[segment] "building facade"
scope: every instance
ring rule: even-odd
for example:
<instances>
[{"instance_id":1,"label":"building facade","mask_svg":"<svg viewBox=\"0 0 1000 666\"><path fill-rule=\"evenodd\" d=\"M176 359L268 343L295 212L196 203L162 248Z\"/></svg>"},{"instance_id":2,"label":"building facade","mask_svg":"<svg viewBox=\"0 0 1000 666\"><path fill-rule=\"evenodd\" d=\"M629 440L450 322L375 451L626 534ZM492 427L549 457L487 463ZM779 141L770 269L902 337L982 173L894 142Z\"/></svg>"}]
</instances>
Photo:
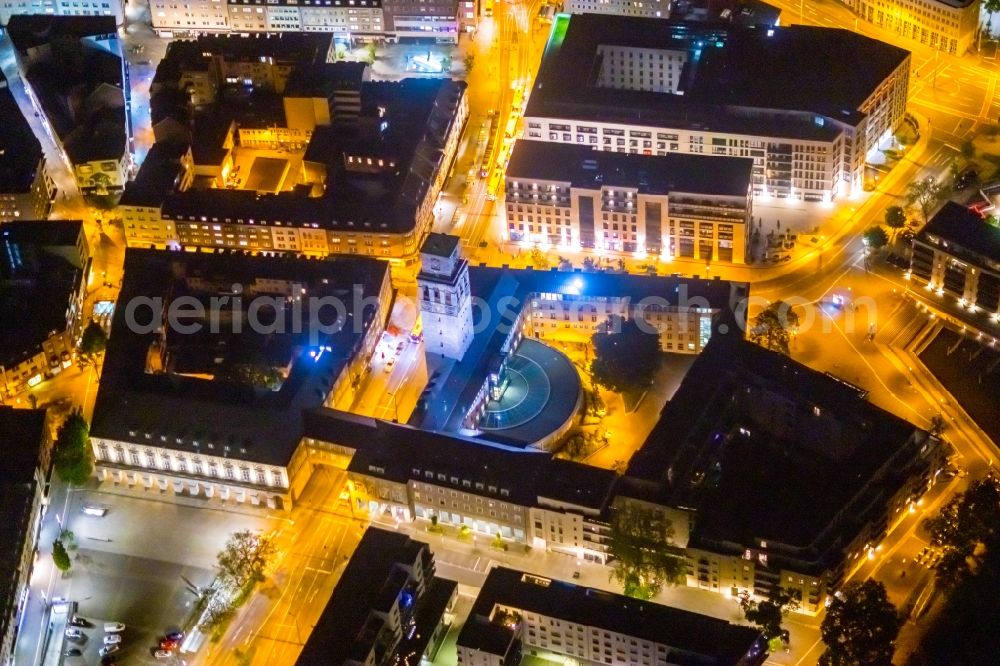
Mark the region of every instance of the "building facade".
<instances>
[{"instance_id":1,"label":"building facade","mask_svg":"<svg viewBox=\"0 0 1000 666\"><path fill-rule=\"evenodd\" d=\"M960 56L967 51L977 37L979 29L981 6L980 0L930 0L925 2L921 0L843 0L847 5L863 19L922 45Z\"/></svg>"},{"instance_id":2,"label":"building facade","mask_svg":"<svg viewBox=\"0 0 1000 666\"><path fill-rule=\"evenodd\" d=\"M1000 230L990 225L978 214L954 202L948 202L914 238L909 276L924 283L926 290L934 291L941 297L954 298L962 308L989 318L994 323L1000 320Z\"/></svg>"},{"instance_id":3,"label":"building facade","mask_svg":"<svg viewBox=\"0 0 1000 666\"><path fill-rule=\"evenodd\" d=\"M750 158L715 158L674 154L651 156L595 152L591 146L520 140L515 144L506 173L505 201L508 239L528 244L570 249L589 249L607 255L697 258L706 262L745 263L747 256L753 196L752 188L753 164Z\"/></svg>"},{"instance_id":4,"label":"building facade","mask_svg":"<svg viewBox=\"0 0 1000 666\"><path fill-rule=\"evenodd\" d=\"M125 3L120 0L0 0L0 24L5 25L13 14L34 14L54 16L112 16L118 26L123 26L125 18L124 7Z\"/></svg>"},{"instance_id":5,"label":"building facade","mask_svg":"<svg viewBox=\"0 0 1000 666\"><path fill-rule=\"evenodd\" d=\"M417 277L417 284L426 350L450 358L460 360L468 349L473 337L472 300L467 261L460 256L458 237L441 234L430 234L421 249L421 269Z\"/></svg>"},{"instance_id":6,"label":"building facade","mask_svg":"<svg viewBox=\"0 0 1000 666\"><path fill-rule=\"evenodd\" d=\"M19 219L46 219L55 193L55 187L45 168L45 158L40 143L34 134L9 88L6 78L0 72L0 115L4 120L0 133L0 144L4 148L0 154L0 222Z\"/></svg>"},{"instance_id":7,"label":"building facade","mask_svg":"<svg viewBox=\"0 0 1000 666\"><path fill-rule=\"evenodd\" d=\"M679 153L747 158L753 160L753 195L821 202L862 189L866 154L888 138L904 117L909 81L909 52L852 33L799 26L761 30L648 19L582 14L558 17L568 28L552 31L562 48L548 48L524 115L525 139L587 145L597 150L648 155ZM816 78L817 71L824 71L809 92L792 90L778 81ZM842 85L856 75L845 63L851 62L871 70L862 84ZM810 61L810 54L822 54L829 62L801 72L796 69ZM592 69L600 86L589 81ZM761 74L773 70L772 80ZM678 44L665 50L661 43ZM745 63L759 63L752 71Z\"/></svg>"}]
</instances>

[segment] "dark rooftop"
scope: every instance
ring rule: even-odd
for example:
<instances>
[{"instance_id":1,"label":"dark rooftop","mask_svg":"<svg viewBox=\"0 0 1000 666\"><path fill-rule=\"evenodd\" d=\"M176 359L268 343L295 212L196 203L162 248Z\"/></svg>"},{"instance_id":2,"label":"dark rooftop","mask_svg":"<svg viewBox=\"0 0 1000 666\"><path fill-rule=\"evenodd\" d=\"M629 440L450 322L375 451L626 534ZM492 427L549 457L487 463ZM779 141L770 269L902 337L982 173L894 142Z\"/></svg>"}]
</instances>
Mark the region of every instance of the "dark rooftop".
<instances>
[{"instance_id":1,"label":"dark rooftop","mask_svg":"<svg viewBox=\"0 0 1000 666\"><path fill-rule=\"evenodd\" d=\"M371 615L387 602L395 601L407 579L405 571L420 559L430 560L430 550L427 544L413 540L403 534L369 526L355 550L317 623L313 629L296 663L302 666L341 665L349 658L358 658L357 649L366 654L372 642L368 633L371 623L382 624ZM400 664L407 666L416 666L448 600L455 588L454 582L434 577L428 580L424 598L417 599L417 640L405 646L417 653Z\"/></svg>"},{"instance_id":2,"label":"dark rooftop","mask_svg":"<svg viewBox=\"0 0 1000 666\"><path fill-rule=\"evenodd\" d=\"M139 206L158 207L166 196L176 188L182 170L181 159L190 147L186 144L158 141L151 147L134 180L127 183L123 194L119 202L119 206Z\"/></svg>"},{"instance_id":3,"label":"dark rooftop","mask_svg":"<svg viewBox=\"0 0 1000 666\"><path fill-rule=\"evenodd\" d=\"M59 16L40 14L13 14L6 26L6 31L16 49L25 53L29 49L48 43L54 39L64 38L77 39L88 37L97 37L101 38L116 37L117 29L114 16Z\"/></svg>"},{"instance_id":4,"label":"dark rooftop","mask_svg":"<svg viewBox=\"0 0 1000 666\"><path fill-rule=\"evenodd\" d=\"M421 253L424 253L445 258L450 258L459 242L459 237L451 234L435 233L429 233L421 247Z\"/></svg>"},{"instance_id":5,"label":"dark rooftop","mask_svg":"<svg viewBox=\"0 0 1000 666\"><path fill-rule=\"evenodd\" d=\"M478 595L469 618L491 618L495 607L499 605L589 627L611 631L673 648L666 657L669 663L699 665L735 665L746 657L750 664L761 662L767 650L760 630L700 614L566 582L537 576L499 566L491 569ZM468 640L475 637L463 633L458 638L458 645L477 647Z\"/></svg>"},{"instance_id":6,"label":"dark rooftop","mask_svg":"<svg viewBox=\"0 0 1000 666\"><path fill-rule=\"evenodd\" d=\"M39 352L43 342L56 332L64 331L67 326L67 315L71 300L82 288L85 257L75 250L83 227L80 221L11 221L0 226L0 366L10 367ZM66 247L72 248L67 254Z\"/></svg>"},{"instance_id":7,"label":"dark rooftop","mask_svg":"<svg viewBox=\"0 0 1000 666\"><path fill-rule=\"evenodd\" d=\"M939 239L945 244L941 249L946 252L976 261L978 256L993 262L1000 262L1000 229L989 224L978 214L959 204L948 201L931 219L917 235L917 240L933 245L940 246L934 239Z\"/></svg>"},{"instance_id":8,"label":"dark rooftop","mask_svg":"<svg viewBox=\"0 0 1000 666\"><path fill-rule=\"evenodd\" d=\"M132 330L125 322L124 309L119 309L114 318L91 428L92 436L127 442L156 441L158 446L178 450L197 451L275 465L287 464L302 435L302 411L321 406L332 381L355 353L375 311L366 305L359 324L354 319L363 299L378 295L389 268L384 262L363 258L339 258L335 260L311 260L241 255L175 252L127 249L120 302L126 303L140 297L163 299L166 304L175 296L228 294L233 284L244 285L245 293L259 280L264 294L275 292L274 282L301 284L310 298L329 295L342 300L349 320L338 332L320 335L311 341L309 320L302 323L302 333L287 333L287 348L292 350L291 372L277 391L240 387L220 381L181 376L170 372L146 373L147 356L154 341L160 339L156 333ZM305 301L301 311L285 310L286 326L294 327L297 317L310 317ZM227 341L237 348L243 338L237 334ZM316 355L318 347L328 348Z\"/></svg>"},{"instance_id":9,"label":"dark rooftop","mask_svg":"<svg viewBox=\"0 0 1000 666\"><path fill-rule=\"evenodd\" d=\"M747 196L751 183L753 160L746 158L673 153L663 156L643 155L592 150L591 146L527 140L520 140L515 143L506 172L507 179L538 179L571 182L573 187L598 188L605 186L637 187L640 193L668 194L676 192Z\"/></svg>"},{"instance_id":10,"label":"dark rooftop","mask_svg":"<svg viewBox=\"0 0 1000 666\"><path fill-rule=\"evenodd\" d=\"M830 123L818 124L811 118L748 116L733 109L772 109L809 112L854 125L860 120L859 107L880 83L907 59L910 52L847 30L806 26L776 27L751 27L593 14L580 14L558 19L569 23L565 28L557 24L548 44L525 115L531 117L616 120L653 125L761 133L802 138L830 138L840 132ZM689 56L679 86L684 95L600 88L593 84L597 63L597 47L603 43L688 52Z\"/></svg>"},{"instance_id":11,"label":"dark rooftop","mask_svg":"<svg viewBox=\"0 0 1000 666\"><path fill-rule=\"evenodd\" d=\"M5 193L27 193L33 184L43 156L41 145L21 111L9 88L6 79L0 71L0 116L3 120L0 130L0 189Z\"/></svg>"},{"instance_id":12,"label":"dark rooftop","mask_svg":"<svg viewBox=\"0 0 1000 666\"><path fill-rule=\"evenodd\" d=\"M819 548L816 542L838 514L875 485L896 483L891 468L918 456L915 449L922 441L915 426L867 402L859 389L737 337L715 335L695 361L641 449L632 458L625 478L626 496L639 487L658 487L658 500L674 506L692 507L698 513L692 540L752 544L764 539L798 549Z\"/></svg>"},{"instance_id":13,"label":"dark rooftop","mask_svg":"<svg viewBox=\"0 0 1000 666\"><path fill-rule=\"evenodd\" d=\"M308 412L305 417L305 436L356 449L348 470L401 483L431 474L437 484L460 487L460 483L451 483L453 477L484 485L484 493L507 498L524 506L534 506L542 496L600 511L608 499L615 477L614 472L554 458L548 453L521 449L445 433L428 431L324 408ZM439 480L438 474L444 474L446 481Z\"/></svg>"}]
</instances>

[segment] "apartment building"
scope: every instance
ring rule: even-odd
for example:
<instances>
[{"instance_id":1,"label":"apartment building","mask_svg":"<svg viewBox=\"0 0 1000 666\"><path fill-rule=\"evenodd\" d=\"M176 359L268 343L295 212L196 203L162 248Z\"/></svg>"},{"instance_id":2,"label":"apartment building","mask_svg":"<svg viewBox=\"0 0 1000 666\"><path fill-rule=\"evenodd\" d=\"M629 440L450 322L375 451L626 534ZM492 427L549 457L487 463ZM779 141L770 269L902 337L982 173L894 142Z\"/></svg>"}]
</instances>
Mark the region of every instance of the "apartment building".
<instances>
[{"instance_id":1,"label":"apartment building","mask_svg":"<svg viewBox=\"0 0 1000 666\"><path fill-rule=\"evenodd\" d=\"M109 16L114 18L116 25L123 26L125 18L124 7L126 3L122 0L0 0L0 24L6 25L13 15L79 16Z\"/></svg>"},{"instance_id":2,"label":"apartment building","mask_svg":"<svg viewBox=\"0 0 1000 666\"><path fill-rule=\"evenodd\" d=\"M506 173L505 202L508 240L567 249L592 249L604 254L696 258L707 262L744 263L747 255L752 211L753 159L675 154L652 156L594 150L598 137L596 133L588 136L590 143L583 145L521 140L515 144Z\"/></svg>"},{"instance_id":3,"label":"apartment building","mask_svg":"<svg viewBox=\"0 0 1000 666\"><path fill-rule=\"evenodd\" d=\"M925 288L957 300L959 305L974 313L979 313L995 322L1000 320L1000 230L986 222L980 215L957 203L947 202L931 219L914 238L910 270L911 277L925 283Z\"/></svg>"},{"instance_id":4,"label":"apartment building","mask_svg":"<svg viewBox=\"0 0 1000 666\"><path fill-rule=\"evenodd\" d=\"M453 609L457 598L457 582L435 576L434 558L429 546L400 534L370 526L365 532L340 578L319 620L310 633L296 663L301 665L334 664L349 666L390 663L411 664L431 662L454 619Z\"/></svg>"},{"instance_id":5,"label":"apartment building","mask_svg":"<svg viewBox=\"0 0 1000 666\"><path fill-rule=\"evenodd\" d=\"M128 246L151 249L162 248L176 249L176 232L172 224L164 224L160 215L161 203L170 194L176 191L185 191L193 185L195 171L193 154L188 144L166 140L156 142L149 150L134 180L127 183L118 205Z\"/></svg>"},{"instance_id":6,"label":"apartment building","mask_svg":"<svg viewBox=\"0 0 1000 666\"><path fill-rule=\"evenodd\" d=\"M711 664L721 666L755 666L764 662L768 654L766 641L760 630L692 612L499 566L491 569L476 599L469 617L457 639L458 663L463 666L517 666L525 656L571 660L580 665L632 664L638 666L666 666L670 664Z\"/></svg>"},{"instance_id":7,"label":"apartment building","mask_svg":"<svg viewBox=\"0 0 1000 666\"><path fill-rule=\"evenodd\" d=\"M963 55L973 43L979 31L981 4L980 0L843 0L847 5L863 19L918 43L954 55Z\"/></svg>"},{"instance_id":8,"label":"apartment building","mask_svg":"<svg viewBox=\"0 0 1000 666\"><path fill-rule=\"evenodd\" d=\"M872 553L889 529L930 488L934 474L944 464L945 448L927 433L869 403L860 389L733 336L715 336L692 366L647 439L631 460L618 489L611 518L625 505L672 525L673 547L684 551L688 563L688 585L735 597L744 593L764 599L775 586L800 593L802 611L816 613L855 565ZM712 484L702 482L711 473Z\"/></svg>"},{"instance_id":9,"label":"apartment building","mask_svg":"<svg viewBox=\"0 0 1000 666\"><path fill-rule=\"evenodd\" d=\"M753 159L753 195L825 202L861 189L866 154L890 137L905 113L909 76L909 52L846 30L803 26L758 28L627 17L581 14L556 17L563 24L554 29L525 112L525 139L594 146L597 150L660 156L677 152Z\"/></svg>"},{"instance_id":10,"label":"apartment building","mask_svg":"<svg viewBox=\"0 0 1000 666\"><path fill-rule=\"evenodd\" d=\"M385 326L392 295L387 263L357 257L323 261L220 253L194 253L128 249L120 302L149 304L133 309L118 309L113 322L90 432L98 479L103 483L143 488L153 493L239 501L253 506L288 507L296 499L288 466L302 436L302 412L325 405L351 404L370 355ZM161 318L179 297L198 304L200 315L184 321L182 327L160 326ZM248 363L255 371L242 370Z\"/></svg>"},{"instance_id":11,"label":"apartment building","mask_svg":"<svg viewBox=\"0 0 1000 666\"><path fill-rule=\"evenodd\" d=\"M186 36L201 33L276 33L305 32L332 34L341 42L369 41L430 40L441 43L457 43L459 31L475 29L476 19L473 2L466 0L434 0L428 3L411 0L203 0L181 3L176 0L151 0L150 5L153 29L162 37Z\"/></svg>"},{"instance_id":12,"label":"apartment building","mask_svg":"<svg viewBox=\"0 0 1000 666\"><path fill-rule=\"evenodd\" d=\"M34 108L45 124L45 128L71 167L79 189L86 197L96 197L109 204L117 203L130 174L132 129L130 112L131 96L130 84L115 21L111 16L77 16L15 15L6 26L15 54L15 58ZM76 106L65 103L70 96L81 101Z\"/></svg>"},{"instance_id":13,"label":"apartment building","mask_svg":"<svg viewBox=\"0 0 1000 666\"><path fill-rule=\"evenodd\" d=\"M83 225L80 221L12 221L0 225L0 284L3 288L0 292L0 393L6 399L59 373L72 364L77 338L81 331L81 318L90 266L90 258Z\"/></svg>"},{"instance_id":14,"label":"apartment building","mask_svg":"<svg viewBox=\"0 0 1000 666\"><path fill-rule=\"evenodd\" d=\"M672 0L567 0L562 7L565 12L573 14L604 14L635 17L662 18L669 18Z\"/></svg>"},{"instance_id":15,"label":"apartment building","mask_svg":"<svg viewBox=\"0 0 1000 666\"><path fill-rule=\"evenodd\" d=\"M10 91L6 78L0 72L0 118L5 119L0 131L0 222L19 219L46 219L55 193L55 187L45 168L45 158L40 144Z\"/></svg>"},{"instance_id":16,"label":"apartment building","mask_svg":"<svg viewBox=\"0 0 1000 666\"><path fill-rule=\"evenodd\" d=\"M14 651L23 614L31 592L29 588L40 529L48 494L48 484L51 468L51 447L50 424L45 410L16 409L2 404L0 408L0 431L3 435L5 462L5 474L0 486L0 534L5 547L0 555L0 665L12 666L14 662Z\"/></svg>"}]
</instances>

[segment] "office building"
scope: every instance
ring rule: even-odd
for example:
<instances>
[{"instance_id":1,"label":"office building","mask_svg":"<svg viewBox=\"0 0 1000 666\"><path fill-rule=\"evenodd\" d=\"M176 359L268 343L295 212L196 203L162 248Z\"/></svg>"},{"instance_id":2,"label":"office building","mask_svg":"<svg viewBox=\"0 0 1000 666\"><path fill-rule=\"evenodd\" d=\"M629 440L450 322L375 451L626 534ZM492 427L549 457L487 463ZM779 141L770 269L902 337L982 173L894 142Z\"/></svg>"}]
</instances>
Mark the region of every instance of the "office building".
<instances>
[{"instance_id":1,"label":"office building","mask_svg":"<svg viewBox=\"0 0 1000 666\"><path fill-rule=\"evenodd\" d=\"M753 195L823 202L861 190L867 153L889 139L904 115L908 89L910 52L847 30L807 26L759 27L587 14L558 16L524 115L525 138L590 146L603 151L657 155L679 152L753 159Z\"/></svg>"},{"instance_id":2,"label":"office building","mask_svg":"<svg viewBox=\"0 0 1000 666\"><path fill-rule=\"evenodd\" d=\"M302 412L325 405L350 404L375 345L384 328L392 298L387 263L367 259L309 260L220 253L193 253L127 249L119 302L151 304L115 312L90 431L99 481L139 488L162 495L214 498L274 508L290 505L297 495L292 494L288 466L302 435ZM162 327L158 316L187 301L199 313Z\"/></svg>"},{"instance_id":3,"label":"office building","mask_svg":"<svg viewBox=\"0 0 1000 666\"><path fill-rule=\"evenodd\" d=\"M666 406L651 434L630 461L615 500L615 508L628 504L673 527L672 546L686 553L689 585L735 597L745 592L764 599L775 586L799 593L803 610L815 614L855 567L865 560L890 529L930 487L935 472L943 465L945 447L925 432L868 402L863 390L734 336L715 336L699 356Z\"/></svg>"},{"instance_id":4,"label":"office building","mask_svg":"<svg viewBox=\"0 0 1000 666\"><path fill-rule=\"evenodd\" d=\"M348 45L368 41L428 40L440 43L457 43L459 31L471 31L478 24L473 2L469 0L435 0L419 3L414 0L307 0L303 2L263 2L259 0L195 0L190 4L179 5L168 0L151 0L150 9L153 29L162 37L183 37L206 33L283 33L304 32L332 34L339 44Z\"/></svg>"},{"instance_id":5,"label":"office building","mask_svg":"<svg viewBox=\"0 0 1000 666\"><path fill-rule=\"evenodd\" d=\"M330 40L319 35L284 35L279 38L208 38L172 44L153 82L152 113L156 140L190 145L193 178L143 197L142 220L125 219L126 240L132 247L212 247L309 255L356 254L412 263L434 217L434 205L453 162L468 110L464 83L443 79L406 79L396 82L370 82L367 65L356 63L325 63Z\"/></svg>"},{"instance_id":6,"label":"office building","mask_svg":"<svg viewBox=\"0 0 1000 666\"><path fill-rule=\"evenodd\" d=\"M567 249L593 249L603 254L696 258L708 262L744 263L747 257L752 211L753 159L675 153L657 156L593 150L595 146L520 140L515 144L506 173L505 197L508 238L513 241Z\"/></svg>"},{"instance_id":7,"label":"office building","mask_svg":"<svg viewBox=\"0 0 1000 666\"><path fill-rule=\"evenodd\" d=\"M914 237L910 271L911 276L924 283L926 288L937 292L940 297L946 294L971 312L990 318L994 323L1000 319L1000 229L991 225L980 215L959 204L948 201Z\"/></svg>"},{"instance_id":8,"label":"office building","mask_svg":"<svg viewBox=\"0 0 1000 666\"><path fill-rule=\"evenodd\" d=\"M113 17L116 26L123 26L125 21L125 1L119 0L0 0L0 24L6 25L13 15L74 16L104 16Z\"/></svg>"},{"instance_id":9,"label":"office building","mask_svg":"<svg viewBox=\"0 0 1000 666\"><path fill-rule=\"evenodd\" d=\"M980 29L981 0L843 0L855 13L865 20L917 43L955 55L962 56L974 43Z\"/></svg>"},{"instance_id":10,"label":"office building","mask_svg":"<svg viewBox=\"0 0 1000 666\"><path fill-rule=\"evenodd\" d=\"M0 72L0 117L4 121L0 129L0 222L19 219L46 219L55 193L54 184L46 172L44 155L40 144L10 91L6 78Z\"/></svg>"},{"instance_id":11,"label":"office building","mask_svg":"<svg viewBox=\"0 0 1000 666\"><path fill-rule=\"evenodd\" d=\"M354 552L320 618L310 634L296 663L302 666L333 664L340 666L367 666L371 664L395 664L401 666L418 666L432 661L454 619L453 610L457 597L457 582L435 576L434 557L428 544L411 539L405 535L369 526Z\"/></svg>"},{"instance_id":12,"label":"office building","mask_svg":"<svg viewBox=\"0 0 1000 666\"><path fill-rule=\"evenodd\" d=\"M17 15L10 20L7 29L21 74L36 112L43 119L44 127L71 167L79 190L84 196L101 200L109 207L116 204L130 175L132 139L130 110L131 98L130 83L114 18L107 16L73 16ZM77 105L66 104L69 98L80 100Z\"/></svg>"},{"instance_id":13,"label":"office building","mask_svg":"<svg viewBox=\"0 0 1000 666\"><path fill-rule=\"evenodd\" d=\"M0 224L0 355L0 391L6 399L59 373L72 364L77 338L81 331L81 318L90 266L89 252L82 223L78 221L18 221Z\"/></svg>"},{"instance_id":14,"label":"office building","mask_svg":"<svg viewBox=\"0 0 1000 666\"><path fill-rule=\"evenodd\" d=\"M5 461L5 473L0 485L0 539L4 545L0 555L0 664L7 666L13 664L14 650L23 614L30 595L29 586L41 523L47 498L51 450L50 424L45 410L29 410L0 406L0 423Z\"/></svg>"},{"instance_id":15,"label":"office building","mask_svg":"<svg viewBox=\"0 0 1000 666\"><path fill-rule=\"evenodd\" d=\"M725 620L504 567L499 565L490 570L457 640L458 662L461 666L518 666L522 656L534 656L559 662L564 660L585 666L602 666L608 664L631 664L637 666L665 666L673 664L702 664L706 666L755 666L764 662L768 654L766 642L759 629L731 624Z\"/></svg>"}]
</instances>

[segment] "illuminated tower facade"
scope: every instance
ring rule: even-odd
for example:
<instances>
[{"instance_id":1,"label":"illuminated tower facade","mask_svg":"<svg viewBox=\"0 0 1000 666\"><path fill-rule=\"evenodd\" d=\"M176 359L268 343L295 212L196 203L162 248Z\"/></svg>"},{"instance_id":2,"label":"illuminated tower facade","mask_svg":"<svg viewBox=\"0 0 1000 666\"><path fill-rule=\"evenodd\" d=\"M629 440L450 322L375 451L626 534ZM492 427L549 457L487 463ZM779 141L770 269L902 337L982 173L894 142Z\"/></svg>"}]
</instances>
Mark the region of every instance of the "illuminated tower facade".
<instances>
[{"instance_id":1,"label":"illuminated tower facade","mask_svg":"<svg viewBox=\"0 0 1000 666\"><path fill-rule=\"evenodd\" d=\"M421 248L421 269L417 277L418 295L423 326L426 352L438 354L460 361L471 343L473 336L473 324L468 263L459 254L459 237L431 232Z\"/></svg>"}]
</instances>

